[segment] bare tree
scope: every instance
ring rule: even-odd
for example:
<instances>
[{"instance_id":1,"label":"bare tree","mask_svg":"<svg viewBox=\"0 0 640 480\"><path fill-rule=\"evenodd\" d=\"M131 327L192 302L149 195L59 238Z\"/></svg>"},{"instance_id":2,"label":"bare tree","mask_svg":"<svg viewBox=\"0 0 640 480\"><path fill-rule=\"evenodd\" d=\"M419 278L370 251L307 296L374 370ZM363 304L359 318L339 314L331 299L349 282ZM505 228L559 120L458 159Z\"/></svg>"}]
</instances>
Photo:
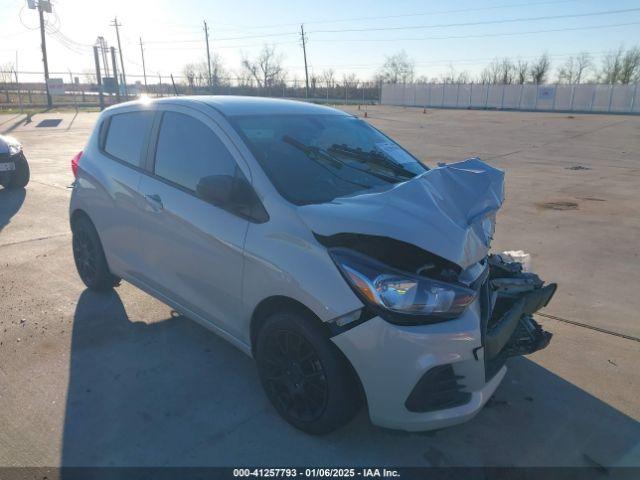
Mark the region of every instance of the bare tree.
<instances>
[{"instance_id":1,"label":"bare tree","mask_svg":"<svg viewBox=\"0 0 640 480\"><path fill-rule=\"evenodd\" d=\"M530 76L532 83L536 84L540 84L545 83L548 74L550 70L551 64L550 59L548 53L544 52L536 61L534 61L530 67Z\"/></svg>"},{"instance_id":2,"label":"bare tree","mask_svg":"<svg viewBox=\"0 0 640 480\"><path fill-rule=\"evenodd\" d=\"M254 83L254 78L252 74L244 68L240 70L235 72L235 79L239 87L247 88L248 87L253 87L255 82Z\"/></svg>"},{"instance_id":3,"label":"bare tree","mask_svg":"<svg viewBox=\"0 0 640 480\"><path fill-rule=\"evenodd\" d=\"M380 70L378 75L382 81L393 84L400 83L410 83L413 81L415 72L415 63L413 59L409 58L404 50L391 56L385 57L385 61Z\"/></svg>"},{"instance_id":4,"label":"bare tree","mask_svg":"<svg viewBox=\"0 0 640 480\"><path fill-rule=\"evenodd\" d=\"M640 47L636 46L626 51L622 59L622 64L619 76L619 82L623 84L628 84L634 81L637 81L640 76Z\"/></svg>"},{"instance_id":5,"label":"bare tree","mask_svg":"<svg viewBox=\"0 0 640 480\"><path fill-rule=\"evenodd\" d=\"M500 61L499 66L500 79L500 83L505 84L511 84L514 82L516 74L515 65L509 58L505 57Z\"/></svg>"},{"instance_id":6,"label":"bare tree","mask_svg":"<svg viewBox=\"0 0 640 480\"><path fill-rule=\"evenodd\" d=\"M496 84L500 82L501 72L501 64L499 60L495 58L488 66L484 68L480 75L480 79L481 83Z\"/></svg>"},{"instance_id":7,"label":"bare tree","mask_svg":"<svg viewBox=\"0 0 640 480\"><path fill-rule=\"evenodd\" d=\"M359 84L359 80L356 74L355 73L351 73L349 74L344 74L343 77L343 85L347 88L357 88L358 84Z\"/></svg>"},{"instance_id":8,"label":"bare tree","mask_svg":"<svg viewBox=\"0 0 640 480\"><path fill-rule=\"evenodd\" d=\"M320 82L320 77L313 70L309 78L310 85L312 93L314 95L316 91Z\"/></svg>"},{"instance_id":9,"label":"bare tree","mask_svg":"<svg viewBox=\"0 0 640 480\"><path fill-rule=\"evenodd\" d=\"M276 47L265 45L259 55L255 60L250 60L246 58L242 60L242 65L245 70L250 73L257 83L261 88L274 86L283 82L285 78L285 71L282 65L282 55L276 53L275 48Z\"/></svg>"},{"instance_id":10,"label":"bare tree","mask_svg":"<svg viewBox=\"0 0 640 480\"><path fill-rule=\"evenodd\" d=\"M414 81L417 84L424 84L433 83L433 81L429 79L426 75L421 75L421 76L416 78Z\"/></svg>"},{"instance_id":11,"label":"bare tree","mask_svg":"<svg viewBox=\"0 0 640 480\"><path fill-rule=\"evenodd\" d=\"M197 74L196 72L198 68L197 64L189 63L184 66L182 72L187 81L188 87L192 88L196 86L196 82ZM205 62L204 68L207 68Z\"/></svg>"},{"instance_id":12,"label":"bare tree","mask_svg":"<svg viewBox=\"0 0 640 480\"><path fill-rule=\"evenodd\" d=\"M14 64L9 62L4 64L0 65L0 83L11 83L14 79Z\"/></svg>"},{"instance_id":13,"label":"bare tree","mask_svg":"<svg viewBox=\"0 0 640 480\"><path fill-rule=\"evenodd\" d=\"M208 85L208 69L206 61L202 61L195 63L190 63L185 65L182 72L187 81L187 83L191 88L198 87L203 87Z\"/></svg>"},{"instance_id":14,"label":"bare tree","mask_svg":"<svg viewBox=\"0 0 640 480\"><path fill-rule=\"evenodd\" d=\"M618 82L619 80L623 62L624 50L622 46L616 50L610 51L603 59L600 73L598 78L602 82L608 84L613 84Z\"/></svg>"},{"instance_id":15,"label":"bare tree","mask_svg":"<svg viewBox=\"0 0 640 480\"><path fill-rule=\"evenodd\" d=\"M518 60L515 66L515 82L518 84L522 84L526 83L529 69L529 63L523 60Z\"/></svg>"},{"instance_id":16,"label":"bare tree","mask_svg":"<svg viewBox=\"0 0 640 480\"><path fill-rule=\"evenodd\" d=\"M223 62L222 57L218 53L214 53L211 58L211 63L212 85L217 86L226 85L227 81L228 72L227 72Z\"/></svg>"},{"instance_id":17,"label":"bare tree","mask_svg":"<svg viewBox=\"0 0 640 480\"><path fill-rule=\"evenodd\" d=\"M561 83L580 84L584 77L586 72L591 68L592 64L591 57L588 52L581 52L577 57L570 56L560 68L558 72L558 81Z\"/></svg>"},{"instance_id":18,"label":"bare tree","mask_svg":"<svg viewBox=\"0 0 640 480\"><path fill-rule=\"evenodd\" d=\"M208 69L206 59L198 62L186 64L183 68L183 75L186 77L187 83L191 88L196 87L204 87L209 84ZM222 59L218 54L214 54L211 58L211 72L212 76L211 81L213 86L218 86L224 84L227 73L224 67Z\"/></svg>"},{"instance_id":19,"label":"bare tree","mask_svg":"<svg viewBox=\"0 0 640 480\"><path fill-rule=\"evenodd\" d=\"M321 75L324 84L326 88L333 88L335 83L335 71L332 69L327 69L322 72Z\"/></svg>"},{"instance_id":20,"label":"bare tree","mask_svg":"<svg viewBox=\"0 0 640 480\"><path fill-rule=\"evenodd\" d=\"M469 72L465 71L458 72L453 66L454 65L449 65L447 73L442 74L440 78L440 83L451 84L459 84L468 83L470 80ZM426 83L424 81L427 77L421 77L422 83Z\"/></svg>"}]
</instances>

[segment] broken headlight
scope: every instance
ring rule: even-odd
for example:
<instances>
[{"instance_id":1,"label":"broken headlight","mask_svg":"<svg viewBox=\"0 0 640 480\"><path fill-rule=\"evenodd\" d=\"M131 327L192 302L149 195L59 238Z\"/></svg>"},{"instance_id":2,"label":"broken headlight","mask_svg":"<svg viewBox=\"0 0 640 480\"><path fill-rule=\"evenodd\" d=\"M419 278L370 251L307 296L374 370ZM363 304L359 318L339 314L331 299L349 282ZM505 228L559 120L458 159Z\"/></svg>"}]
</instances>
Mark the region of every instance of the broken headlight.
<instances>
[{"instance_id":1,"label":"broken headlight","mask_svg":"<svg viewBox=\"0 0 640 480\"><path fill-rule=\"evenodd\" d=\"M477 292L463 286L449 283L396 270L367 256L345 249L335 249L331 251L332 257L352 288L368 305L376 310L384 317L395 323L409 324L432 323L459 317L476 298Z\"/></svg>"}]
</instances>

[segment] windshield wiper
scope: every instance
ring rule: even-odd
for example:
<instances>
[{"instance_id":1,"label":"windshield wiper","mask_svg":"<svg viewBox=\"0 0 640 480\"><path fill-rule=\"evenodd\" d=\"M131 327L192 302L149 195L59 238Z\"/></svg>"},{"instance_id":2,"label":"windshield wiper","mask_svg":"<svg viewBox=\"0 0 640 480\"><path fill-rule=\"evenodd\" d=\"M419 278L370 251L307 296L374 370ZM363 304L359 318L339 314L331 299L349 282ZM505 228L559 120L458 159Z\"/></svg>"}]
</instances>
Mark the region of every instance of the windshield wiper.
<instances>
[{"instance_id":1,"label":"windshield wiper","mask_svg":"<svg viewBox=\"0 0 640 480\"><path fill-rule=\"evenodd\" d=\"M282 141L302 151L311 159L317 162L322 162L327 163L336 168L346 167L378 178L391 183L396 183L398 179L379 171L380 170L374 171L358 168L335 157L327 151L316 146L308 146L287 135L282 136ZM359 184L357 184L366 188L370 188L372 186L366 186ZM343 180L351 183L355 183L340 177Z\"/></svg>"},{"instance_id":2,"label":"windshield wiper","mask_svg":"<svg viewBox=\"0 0 640 480\"><path fill-rule=\"evenodd\" d=\"M328 164L335 169L339 169L344 166L349 167L346 163L334 158L330 155L321 151L318 147L308 146L288 135L283 135L282 141L302 151L308 158L317 163L342 181L356 185L365 189L371 188L371 186L348 180L336 174L336 172L325 167Z\"/></svg>"},{"instance_id":3,"label":"windshield wiper","mask_svg":"<svg viewBox=\"0 0 640 480\"><path fill-rule=\"evenodd\" d=\"M417 174L390 160L384 155L374 150L368 151L368 152L361 149L356 149L349 147L346 145L333 144L328 150L330 152L334 151L341 154L345 155L367 164L373 164L392 171L397 174L409 178L414 178Z\"/></svg>"}]
</instances>

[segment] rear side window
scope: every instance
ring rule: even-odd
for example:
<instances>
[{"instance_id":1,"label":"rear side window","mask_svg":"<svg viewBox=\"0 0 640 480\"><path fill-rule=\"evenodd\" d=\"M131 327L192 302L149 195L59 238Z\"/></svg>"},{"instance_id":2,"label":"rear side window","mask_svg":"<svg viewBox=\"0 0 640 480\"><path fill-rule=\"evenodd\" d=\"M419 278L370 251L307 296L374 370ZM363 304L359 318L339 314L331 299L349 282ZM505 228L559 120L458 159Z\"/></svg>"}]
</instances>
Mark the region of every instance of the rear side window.
<instances>
[{"instance_id":1,"label":"rear side window","mask_svg":"<svg viewBox=\"0 0 640 480\"><path fill-rule=\"evenodd\" d=\"M114 157L135 166L140 166L140 161L143 150L146 145L148 135L152 124L154 112L146 111L140 111L113 115L109 121L108 129L104 143L104 151Z\"/></svg>"},{"instance_id":2,"label":"rear side window","mask_svg":"<svg viewBox=\"0 0 640 480\"><path fill-rule=\"evenodd\" d=\"M225 175L234 176L236 169L236 164L231 154L213 131L203 123L196 119L187 115L173 112L165 112L162 119L156 151L155 166L155 174L192 191L196 191L196 187L201 178L214 175Z\"/></svg>"}]
</instances>

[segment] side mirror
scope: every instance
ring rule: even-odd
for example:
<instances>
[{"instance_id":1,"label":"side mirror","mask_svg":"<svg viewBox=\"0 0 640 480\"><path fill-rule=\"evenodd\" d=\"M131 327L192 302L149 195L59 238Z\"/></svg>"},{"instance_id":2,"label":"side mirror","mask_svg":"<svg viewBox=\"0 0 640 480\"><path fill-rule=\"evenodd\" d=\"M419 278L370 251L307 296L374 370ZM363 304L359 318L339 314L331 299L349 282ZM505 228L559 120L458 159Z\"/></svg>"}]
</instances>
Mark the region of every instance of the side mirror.
<instances>
[{"instance_id":1,"label":"side mirror","mask_svg":"<svg viewBox=\"0 0 640 480\"><path fill-rule=\"evenodd\" d=\"M251 219L256 222L261 223L266 222L269 217L260 200L252 187L243 176L217 175L213 175L201 178L196 187L196 192L200 198L215 205Z\"/></svg>"}]
</instances>

